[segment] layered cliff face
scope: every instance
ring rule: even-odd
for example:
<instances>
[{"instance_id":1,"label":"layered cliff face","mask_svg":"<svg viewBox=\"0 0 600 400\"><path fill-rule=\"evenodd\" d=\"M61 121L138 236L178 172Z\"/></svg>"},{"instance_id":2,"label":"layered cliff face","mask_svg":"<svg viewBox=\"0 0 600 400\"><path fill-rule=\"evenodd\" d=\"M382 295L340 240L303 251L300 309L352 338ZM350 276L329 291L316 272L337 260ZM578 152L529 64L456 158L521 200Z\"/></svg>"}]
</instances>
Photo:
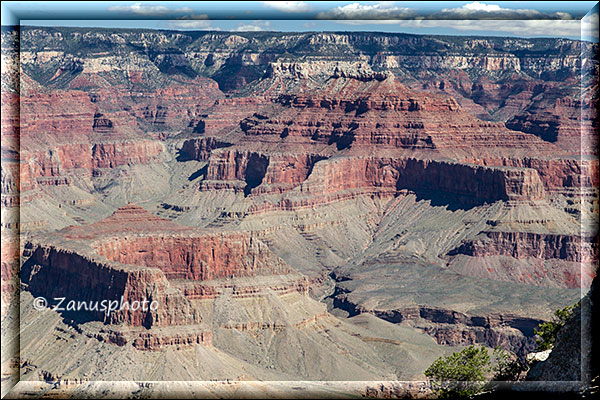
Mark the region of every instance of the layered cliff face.
<instances>
[{"instance_id":1,"label":"layered cliff face","mask_svg":"<svg viewBox=\"0 0 600 400\"><path fill-rule=\"evenodd\" d=\"M577 81L580 77L580 67L590 60L579 57L583 46L587 55L595 45L566 40L487 38L453 40L424 36L376 33L340 33L333 35L329 33L273 33L263 40L252 33L203 33L195 36L181 32L141 32L122 30L114 32L99 30L86 34L67 29L30 29L23 30L21 48L24 71L42 84L57 87L83 88L91 84L106 87L123 84L156 86L164 84L171 77L191 82L200 75L212 77L224 92L239 89L246 91L249 84L259 84L266 74L281 80L282 90L293 81L333 76L385 76L384 70L403 75L412 88L428 87L435 91L447 92L475 113L499 121L505 121L540 103L551 102L567 93L570 101L577 102ZM100 50L81 56L64 45L71 42L82 48ZM120 53L104 51L107 43L124 50ZM151 51L147 54L140 53L137 49L141 42ZM580 117L575 113L563 116Z\"/></svg>"},{"instance_id":2,"label":"layered cliff face","mask_svg":"<svg viewBox=\"0 0 600 400\"><path fill-rule=\"evenodd\" d=\"M483 236L480 240L468 242L460 246L453 254L464 254L472 256L495 255L507 255L516 258L554 258L577 262L585 261L590 262L596 258L598 249L593 237L580 238L572 236L519 232L488 231L490 232L482 232ZM584 250L580 250L583 241Z\"/></svg>"},{"instance_id":3,"label":"layered cliff face","mask_svg":"<svg viewBox=\"0 0 600 400\"><path fill-rule=\"evenodd\" d=\"M571 235L544 233L522 232L508 232L491 230L481 232L475 239L467 241L448 253L450 268L479 276L520 281L538 285L551 284L571 288L589 287L594 274L592 266L598 255L598 237L593 235Z\"/></svg>"},{"instance_id":4,"label":"layered cliff face","mask_svg":"<svg viewBox=\"0 0 600 400\"><path fill-rule=\"evenodd\" d=\"M288 193L287 197L302 196L317 204L328 196L335 196L339 199L359 193L378 193L389 195L404 189L414 190L426 197L431 197L433 193L452 198L467 207L502 200L542 200L546 198L546 190L535 169L481 167L473 164L464 164L408 158L403 160L371 157L343 157L327 158L319 155L273 154L221 150L213 153L209 159L201 190L230 189L236 192L244 192L245 196L279 193Z\"/></svg>"},{"instance_id":5,"label":"layered cliff face","mask_svg":"<svg viewBox=\"0 0 600 400\"><path fill-rule=\"evenodd\" d=\"M542 154L557 149L531 135L523 135L509 131L501 124L474 119L460 107L456 100L448 96L417 93L403 85L390 73L378 75L342 74L334 72L322 86L307 93L279 96L275 102L282 105L269 113L257 114L243 120L240 126L245 135L256 136L270 140L282 138L288 143L310 143L319 142L336 145L339 151L351 146L370 145L411 149L449 149L453 150L496 147L535 148Z\"/></svg>"},{"instance_id":6,"label":"layered cliff face","mask_svg":"<svg viewBox=\"0 0 600 400\"><path fill-rule=\"evenodd\" d=\"M470 342L503 347L522 355L536 347L532 329L558 309L575 301L596 272L589 266L597 259L598 161L577 132L594 128L589 97L578 98L578 93L592 91L593 83L581 81L580 42L553 39L449 38L377 33L272 33L186 32L48 28L22 28L20 78L15 80L16 64L3 72L2 180L3 228L21 229L24 248L3 246L3 299L14 289L18 255L22 253L22 318L47 332L43 355L34 336L23 337L26 376L73 377L78 370L52 362L63 343L77 342L76 354L98 366L96 352L108 356L127 354L114 370L132 379L175 379L176 371L191 379L239 379L242 370L255 379L418 379L434 359ZM146 311L35 314L31 295L93 301L104 299L157 300L159 309ZM140 375L131 373L133 360L150 360L138 351L172 354L162 370ZM88 377L115 379L101 368L88 368ZM16 210L16 218L5 218L4 209Z\"/></svg>"},{"instance_id":7,"label":"layered cliff face","mask_svg":"<svg viewBox=\"0 0 600 400\"><path fill-rule=\"evenodd\" d=\"M48 299L59 298L98 305L84 309L74 315L75 320L101 320L113 330L111 340L122 346L131 341L135 348L152 350L167 345L210 344L210 332L201 324L202 318L198 309L187 297L198 298L195 292L203 288L212 292L202 298L214 298L229 284L228 280L237 277L253 277L260 274L272 276L271 280L254 287L247 294L258 295L272 284L275 290L296 290L305 293L302 276L295 277L300 284L288 278L293 271L281 260L275 257L265 245L250 235L241 233L200 234L191 229L153 215L132 203L115 211L110 217L85 227L68 227L52 237L42 236L27 243L24 251L27 261L21 270L21 278L31 293ZM197 327L193 336L180 337L176 331L156 331L157 328L174 326ZM102 301L115 301L132 305L107 312L101 308ZM143 327L147 330L140 336L119 328L119 323L129 327ZM134 309L132 303L158 304L155 308ZM193 290L189 284L184 291L180 286L184 281L201 283Z\"/></svg>"},{"instance_id":8,"label":"layered cliff face","mask_svg":"<svg viewBox=\"0 0 600 400\"><path fill-rule=\"evenodd\" d=\"M149 237L109 240L97 245L97 252L110 260L125 264L142 265L152 265L162 270L169 279L205 280L239 276L254 276L261 273L282 274L291 271L279 261L261 257L269 251L263 244L248 236L231 234L215 236L206 235L195 238L191 237Z\"/></svg>"},{"instance_id":9,"label":"layered cliff face","mask_svg":"<svg viewBox=\"0 0 600 400\"><path fill-rule=\"evenodd\" d=\"M129 270L119 270L105 264L88 259L72 251L33 245L27 246L31 256L22 271L22 278L32 293L49 299L58 298L87 302L91 304L105 300L121 302L121 295L124 301L132 302L155 301L164 304L160 312L148 309L139 311L131 309L120 310L107 315L102 309L93 316L103 322L115 324L124 323L131 326L142 326L146 327L194 324L200 322L200 317L181 294L168 290L168 282L160 271L147 269Z\"/></svg>"},{"instance_id":10,"label":"layered cliff face","mask_svg":"<svg viewBox=\"0 0 600 400\"><path fill-rule=\"evenodd\" d=\"M117 210L109 217L88 226L70 227L53 233L36 235L25 246L26 261L21 272L21 279L27 290L24 294L23 315L51 338L56 325L55 334L71 334L79 344L71 352L72 357L88 360L83 366L87 371L90 353L101 352L104 357L113 352L130 355L125 359L142 361L151 358L141 353L154 352L158 357L166 351L181 357L200 351L211 361L210 369L194 371L188 378L195 379L199 376L231 376L241 368L258 377L342 377L339 371L351 369L361 379L397 376L393 367L386 366L378 346L369 344L369 340L380 333L337 320L327 312L325 306L307 296L309 281L293 270L249 232L208 233L155 216L132 203ZM107 299L124 302L131 305L108 314L102 309L63 310L40 312L31 307L31 295L89 304ZM33 344L26 337L22 349L26 360L23 365L26 376L34 380L39 373L45 380L75 377L70 369L59 365L46 365L40 372L36 354L31 351ZM295 351L288 353L290 346L295 347L300 343L311 343L304 351L319 360L316 372L299 370L298 363L304 357ZM403 332L401 336L418 349L427 344L435 355L445 351L422 334ZM256 353L263 354L274 365L264 370L259 360L256 364ZM145 301L158 303L158 307L145 310L132 306ZM232 371L221 371L217 365L224 356L228 360ZM42 352L46 357L56 353L56 346L47 345ZM336 349L343 349L344 353L336 358L331 350L333 343ZM95 377L106 373L101 369L84 375ZM403 372L407 378L415 373L412 368ZM263 339L271 342L266 349L262 345ZM64 324L54 318L65 320Z\"/></svg>"}]
</instances>

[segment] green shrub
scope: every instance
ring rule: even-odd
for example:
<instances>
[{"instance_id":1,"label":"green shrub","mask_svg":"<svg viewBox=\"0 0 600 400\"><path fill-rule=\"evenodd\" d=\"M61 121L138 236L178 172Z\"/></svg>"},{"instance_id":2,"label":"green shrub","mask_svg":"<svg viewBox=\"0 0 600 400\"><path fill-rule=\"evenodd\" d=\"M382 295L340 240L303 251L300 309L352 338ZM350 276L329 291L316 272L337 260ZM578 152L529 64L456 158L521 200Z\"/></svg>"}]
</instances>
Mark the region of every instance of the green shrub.
<instances>
[{"instance_id":1,"label":"green shrub","mask_svg":"<svg viewBox=\"0 0 600 400\"><path fill-rule=\"evenodd\" d=\"M493 369L494 372L493 381L514 381L518 380L521 373L527 370L528 366L517 357L497 346L494 350L493 354L495 361L495 365Z\"/></svg>"},{"instance_id":2,"label":"green shrub","mask_svg":"<svg viewBox=\"0 0 600 400\"><path fill-rule=\"evenodd\" d=\"M441 398L458 397L470 397L480 392L484 389L485 385L486 376L491 370L490 358L488 352L483 346L478 348L472 345L445 358L440 357L425 371L425 375L430 378L433 386L438 391Z\"/></svg>"},{"instance_id":3,"label":"green shrub","mask_svg":"<svg viewBox=\"0 0 600 400\"><path fill-rule=\"evenodd\" d=\"M576 303L575 305L566 307L555 311L554 316L552 321L546 322L539 324L538 328L534 329L534 333L540 337L535 340L538 346L538 351L544 351L552 348L556 339L556 335L559 330L567 321L572 315L577 305Z\"/></svg>"}]
</instances>

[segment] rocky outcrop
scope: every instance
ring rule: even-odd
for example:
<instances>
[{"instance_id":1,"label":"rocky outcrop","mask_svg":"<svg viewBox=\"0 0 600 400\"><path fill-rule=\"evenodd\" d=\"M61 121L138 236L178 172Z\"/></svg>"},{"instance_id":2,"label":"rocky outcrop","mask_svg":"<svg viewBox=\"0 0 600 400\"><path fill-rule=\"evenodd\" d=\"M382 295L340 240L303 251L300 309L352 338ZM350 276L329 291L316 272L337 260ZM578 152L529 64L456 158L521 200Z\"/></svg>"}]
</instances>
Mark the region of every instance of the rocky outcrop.
<instances>
[{"instance_id":1,"label":"rocky outcrop","mask_svg":"<svg viewBox=\"0 0 600 400\"><path fill-rule=\"evenodd\" d=\"M39 185L67 185L71 183L71 175L79 175L90 176L99 173L98 169L105 168L116 168L122 166L159 162L165 149L163 144L149 140L128 140L124 141L96 143L97 144L71 144L53 145L49 149L41 151L21 151L21 157L28 161L22 167L20 173L21 190L23 195L27 195L27 191L34 189Z\"/></svg>"},{"instance_id":2,"label":"rocky outcrop","mask_svg":"<svg viewBox=\"0 0 600 400\"><path fill-rule=\"evenodd\" d=\"M191 300L195 300L214 299L226 293L233 298L246 298L255 297L263 294L267 287L269 291L281 295L297 292L307 296L310 284L307 278L298 274L287 271L272 271L277 273L277 278L271 282L263 282L263 280L269 281L265 275L255 282L248 284L242 284L238 281L224 282L222 280L187 282L177 285L177 287L185 296Z\"/></svg>"},{"instance_id":3,"label":"rocky outcrop","mask_svg":"<svg viewBox=\"0 0 600 400\"><path fill-rule=\"evenodd\" d=\"M569 261L590 263L598 257L598 246L597 237L593 236L584 237L568 235L534 233L526 232L483 231L478 239L469 241L449 253L449 255L463 254L475 257L505 255L519 259L526 258L548 259L553 258Z\"/></svg>"},{"instance_id":4,"label":"rocky outcrop","mask_svg":"<svg viewBox=\"0 0 600 400\"><path fill-rule=\"evenodd\" d=\"M351 78L363 81L370 81L375 80L382 81L388 77L387 72L377 72L372 70L369 64L365 62L335 61L326 60L324 61L298 62L276 62L270 63L267 72L270 76L281 78L304 79L317 76L330 76L334 78ZM316 44L312 40L310 44Z\"/></svg>"},{"instance_id":5,"label":"rocky outcrop","mask_svg":"<svg viewBox=\"0 0 600 400\"><path fill-rule=\"evenodd\" d=\"M375 189L390 193L403 189L414 190L429 198L433 192L443 193L470 205L501 200L537 200L546 198L545 190L536 171L532 169L483 167L471 164L452 163L433 160L395 159L368 157L339 157L328 159L316 155L266 154L226 150L212 153L208 164L206 178L202 185L202 190L219 189L232 189L258 195L263 193L284 192L294 189L297 193L314 198L354 190L371 191Z\"/></svg>"},{"instance_id":6,"label":"rocky outcrop","mask_svg":"<svg viewBox=\"0 0 600 400\"><path fill-rule=\"evenodd\" d=\"M148 333L140 334L137 338L133 340L133 346L138 349L143 350L157 351L166 347L175 346L212 345L212 333L209 331L204 331L197 333L188 335L175 333L167 336L160 336Z\"/></svg>"},{"instance_id":7,"label":"rocky outcrop","mask_svg":"<svg viewBox=\"0 0 600 400\"><path fill-rule=\"evenodd\" d=\"M279 95L274 102L279 105L274 111L251 115L240 122L240 128L249 140L263 139L288 143L318 143L335 144L339 151L352 146L376 145L383 148L426 149L432 150L480 148L486 149L494 146L510 148L530 147L545 152L551 150L549 146L533 135L517 134L506 129L502 124L478 120L465 113L454 98L444 95L418 93L401 84L391 74L379 78L349 77L337 74L330 77L323 86L308 92Z\"/></svg>"},{"instance_id":8,"label":"rocky outcrop","mask_svg":"<svg viewBox=\"0 0 600 400\"><path fill-rule=\"evenodd\" d=\"M91 149L91 162L92 168L113 168L121 165L130 164L145 164L158 159L159 154L165 149L160 143L149 141L135 141L137 142L111 143L94 144Z\"/></svg>"},{"instance_id":9,"label":"rocky outcrop","mask_svg":"<svg viewBox=\"0 0 600 400\"><path fill-rule=\"evenodd\" d=\"M51 236L43 234L27 243L23 255L27 260L21 271L21 278L27 289L34 295L56 300L64 298L63 309L69 301L87 304L76 310L66 308L65 317L80 323L91 321L102 321L107 328L97 329L88 326L88 336L122 346L129 343L142 350L157 350L166 346L184 346L198 344L211 344L211 333L203 327L201 313L191 300L213 299L226 291L236 298L261 296L265 290L281 295L294 292L306 295L308 291L308 280L295 272L281 259L275 256L266 245L248 232L208 233L181 226L152 214L132 203L119 209L108 218L86 226L70 226ZM259 280L255 281L242 280L251 277ZM108 313L107 307L114 307Z\"/></svg>"},{"instance_id":10,"label":"rocky outcrop","mask_svg":"<svg viewBox=\"0 0 600 400\"><path fill-rule=\"evenodd\" d=\"M212 137L201 137L203 138L189 139L184 142L179 153L178 160L181 161L195 160L199 161L203 161L208 159L212 151L219 148L228 147L232 145L231 143Z\"/></svg>"},{"instance_id":11,"label":"rocky outcrop","mask_svg":"<svg viewBox=\"0 0 600 400\"><path fill-rule=\"evenodd\" d=\"M329 171L319 171L314 174L315 179L307 181L302 187L308 191L320 186L327 191L344 189L366 183L366 186L391 186L397 189L409 189L421 192L442 192L462 199L468 203L467 197L474 202L491 202L499 200L539 199L544 198L545 194L536 172L532 170L502 169L480 169L474 165L442 162L442 161L409 159L402 160L365 158L356 160L341 158L319 164L319 167L330 169Z\"/></svg>"},{"instance_id":12,"label":"rocky outcrop","mask_svg":"<svg viewBox=\"0 0 600 400\"><path fill-rule=\"evenodd\" d=\"M298 186L309 177L316 163L326 157L315 154L268 154L249 151L229 150L214 151L209 158L205 179L202 185L202 190L219 189L227 188L242 191L246 194L282 193Z\"/></svg>"},{"instance_id":13,"label":"rocky outcrop","mask_svg":"<svg viewBox=\"0 0 600 400\"><path fill-rule=\"evenodd\" d=\"M597 187L599 185L598 160L593 158L556 158L552 159L527 157L515 158L517 157L491 157L487 158L469 158L464 161L482 165L499 166L507 166L521 168L531 168L537 171L541 180L548 191L555 192L561 192L568 191L572 189Z\"/></svg>"},{"instance_id":14,"label":"rocky outcrop","mask_svg":"<svg viewBox=\"0 0 600 400\"><path fill-rule=\"evenodd\" d=\"M424 306L414 306L400 309L386 310L368 309L360 305L352 303L343 293L338 293L334 298L334 305L349 312L351 316L363 313L370 313L389 322L401 324L408 324L419 328L431 336L440 344L455 346L481 343L491 347L500 346L522 356L535 349L536 345L533 329L543 321L509 314L501 315L496 314L478 315L472 315L447 309Z\"/></svg>"},{"instance_id":15,"label":"rocky outcrop","mask_svg":"<svg viewBox=\"0 0 600 400\"><path fill-rule=\"evenodd\" d=\"M582 118L582 105L576 94L573 98L563 96L565 92L558 90L547 90L545 99L530 106L510 119L506 121L507 128L533 134L548 142L552 142L566 149L572 149L592 139L593 133L592 121L586 118ZM594 148L586 149L584 153L596 154Z\"/></svg>"},{"instance_id":16,"label":"rocky outcrop","mask_svg":"<svg viewBox=\"0 0 600 400\"><path fill-rule=\"evenodd\" d=\"M555 342L547 359L534 364L528 372L526 379L533 381L580 381L589 388L593 380L597 380L600 369L598 365L599 355L598 346L594 340L598 332L597 326L592 322L598 319L598 276L596 275L589 291L575 307L571 316L557 332Z\"/></svg>"},{"instance_id":17,"label":"rocky outcrop","mask_svg":"<svg viewBox=\"0 0 600 400\"><path fill-rule=\"evenodd\" d=\"M518 231L484 230L474 238L465 241L446 255L449 268L460 273L500 280L516 281L536 285L546 285L570 288L588 287L594 275L591 267L598 256L598 236L593 234L587 235L544 233Z\"/></svg>"},{"instance_id":18,"label":"rocky outcrop","mask_svg":"<svg viewBox=\"0 0 600 400\"><path fill-rule=\"evenodd\" d=\"M47 299L62 298L66 301L64 307L71 300L84 302L90 305L87 311L93 318L109 324L124 323L131 326L142 326L146 327L196 324L200 322L200 317L191 304L182 294L171 289L165 275L157 268L136 268L118 267L94 258L80 254L71 250L30 242L26 247L25 255L29 257L21 272L21 279L33 294ZM102 301L117 301L120 309L121 301L130 303L131 308L114 311L107 315L102 309ZM154 310L147 306L145 311L141 309L134 310L134 302L144 302L158 301L159 307ZM102 311L92 311L92 306Z\"/></svg>"}]
</instances>

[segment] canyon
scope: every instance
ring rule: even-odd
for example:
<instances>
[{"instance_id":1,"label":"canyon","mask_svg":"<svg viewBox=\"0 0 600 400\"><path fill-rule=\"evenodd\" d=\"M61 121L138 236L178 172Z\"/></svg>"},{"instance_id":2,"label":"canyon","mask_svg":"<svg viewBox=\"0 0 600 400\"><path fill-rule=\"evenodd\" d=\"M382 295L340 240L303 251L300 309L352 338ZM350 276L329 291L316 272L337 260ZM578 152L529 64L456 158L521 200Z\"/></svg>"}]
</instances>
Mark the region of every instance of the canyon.
<instances>
[{"instance_id":1,"label":"canyon","mask_svg":"<svg viewBox=\"0 0 600 400\"><path fill-rule=\"evenodd\" d=\"M521 358L536 349L534 329L558 309L577 302L595 277L599 246L598 232L597 83L597 44L560 39L445 37L379 33L196 32L122 29L25 27L2 31L2 340L20 347L20 359L3 358L2 363L20 372L20 380L68 382L126 380L381 381L424 380L424 370L436 359L471 344L505 348ZM94 302L105 300L158 301L157 310L36 311L34 297Z\"/></svg>"}]
</instances>

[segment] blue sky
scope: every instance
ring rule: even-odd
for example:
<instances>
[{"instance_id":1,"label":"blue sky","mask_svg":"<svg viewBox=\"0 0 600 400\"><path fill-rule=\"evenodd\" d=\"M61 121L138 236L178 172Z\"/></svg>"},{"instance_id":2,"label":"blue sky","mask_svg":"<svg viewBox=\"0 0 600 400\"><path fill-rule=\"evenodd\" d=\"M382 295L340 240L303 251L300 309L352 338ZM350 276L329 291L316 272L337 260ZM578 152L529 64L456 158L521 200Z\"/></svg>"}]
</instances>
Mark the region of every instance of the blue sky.
<instances>
[{"instance_id":1,"label":"blue sky","mask_svg":"<svg viewBox=\"0 0 600 400\"><path fill-rule=\"evenodd\" d=\"M374 31L456 35L486 35L540 37L564 37L576 39L598 40L597 29L593 29L589 22L597 24L598 18L597 2L591 1L571 2L506 2L502 1L438 2L360 2L354 1L332 2L294 1L214 2L9 2L2 2L2 25L13 24L55 26L84 26L195 30L256 31L260 30L277 31ZM581 19L587 23L582 27Z\"/></svg>"}]
</instances>

